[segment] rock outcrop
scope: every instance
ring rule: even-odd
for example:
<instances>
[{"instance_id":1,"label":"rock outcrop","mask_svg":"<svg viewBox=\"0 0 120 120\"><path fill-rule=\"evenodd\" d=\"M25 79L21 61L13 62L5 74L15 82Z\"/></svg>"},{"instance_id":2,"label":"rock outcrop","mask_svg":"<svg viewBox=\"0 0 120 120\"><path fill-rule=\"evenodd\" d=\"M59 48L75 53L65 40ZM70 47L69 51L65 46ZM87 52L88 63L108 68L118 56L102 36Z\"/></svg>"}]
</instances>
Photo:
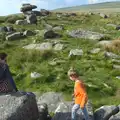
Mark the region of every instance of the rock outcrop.
<instances>
[{"instance_id":1,"label":"rock outcrop","mask_svg":"<svg viewBox=\"0 0 120 120\"><path fill-rule=\"evenodd\" d=\"M22 95L19 93L12 93L10 94L1 94L0 97L0 120L38 120L39 116L38 108L37 105L36 101L35 96L29 95Z\"/></svg>"}]
</instances>

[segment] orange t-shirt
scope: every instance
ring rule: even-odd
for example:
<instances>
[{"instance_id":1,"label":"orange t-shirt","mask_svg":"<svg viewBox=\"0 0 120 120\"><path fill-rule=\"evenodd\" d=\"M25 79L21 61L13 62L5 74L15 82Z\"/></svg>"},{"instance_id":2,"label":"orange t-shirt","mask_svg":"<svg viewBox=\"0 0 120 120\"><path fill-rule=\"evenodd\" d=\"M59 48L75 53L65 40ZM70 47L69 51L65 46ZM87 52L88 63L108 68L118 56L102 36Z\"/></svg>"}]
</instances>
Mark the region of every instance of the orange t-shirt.
<instances>
[{"instance_id":1,"label":"orange t-shirt","mask_svg":"<svg viewBox=\"0 0 120 120\"><path fill-rule=\"evenodd\" d=\"M85 86L83 82L79 80L77 80L76 82L75 80L74 92L75 100L75 104L80 104L80 106L82 109L85 105L88 99Z\"/></svg>"}]
</instances>

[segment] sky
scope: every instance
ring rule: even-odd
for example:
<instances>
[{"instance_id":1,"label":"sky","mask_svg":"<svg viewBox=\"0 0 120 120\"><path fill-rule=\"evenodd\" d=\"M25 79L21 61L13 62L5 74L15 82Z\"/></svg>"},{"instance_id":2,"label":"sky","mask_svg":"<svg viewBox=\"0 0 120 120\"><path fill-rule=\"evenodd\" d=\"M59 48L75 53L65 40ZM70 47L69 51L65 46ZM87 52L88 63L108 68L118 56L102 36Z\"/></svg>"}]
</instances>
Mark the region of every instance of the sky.
<instances>
[{"instance_id":1,"label":"sky","mask_svg":"<svg viewBox=\"0 0 120 120\"><path fill-rule=\"evenodd\" d=\"M30 3L34 5L37 5L38 8L36 9L39 10L42 8L50 10L63 7L76 6L78 5L89 4L104 2L115 1L120 1L120 0L0 0L0 16L2 16L16 13L20 13L20 8L23 2L24 3Z\"/></svg>"}]
</instances>

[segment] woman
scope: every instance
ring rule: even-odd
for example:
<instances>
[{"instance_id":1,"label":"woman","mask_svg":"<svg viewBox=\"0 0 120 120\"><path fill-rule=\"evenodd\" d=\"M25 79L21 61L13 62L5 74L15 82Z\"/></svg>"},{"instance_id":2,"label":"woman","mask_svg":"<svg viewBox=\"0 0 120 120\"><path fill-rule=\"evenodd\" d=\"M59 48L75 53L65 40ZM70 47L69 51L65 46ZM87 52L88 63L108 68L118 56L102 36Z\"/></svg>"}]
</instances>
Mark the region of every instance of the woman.
<instances>
[{"instance_id":1,"label":"woman","mask_svg":"<svg viewBox=\"0 0 120 120\"><path fill-rule=\"evenodd\" d=\"M16 91L17 92L18 91L13 79L9 70L9 68L6 62L7 60L6 61L7 55L6 53L0 53L0 92L4 93Z\"/></svg>"},{"instance_id":2,"label":"woman","mask_svg":"<svg viewBox=\"0 0 120 120\"><path fill-rule=\"evenodd\" d=\"M83 82L79 77L79 76L75 70L71 69L68 71L68 75L70 79L71 80L75 82L74 88L74 92L73 96L75 97L75 103L72 109L72 117L71 115L72 119L72 120L76 120L76 114L79 109L79 108L83 111L85 118L85 120L89 120L89 118L87 110L85 106L87 102L88 99L84 83Z\"/></svg>"}]
</instances>

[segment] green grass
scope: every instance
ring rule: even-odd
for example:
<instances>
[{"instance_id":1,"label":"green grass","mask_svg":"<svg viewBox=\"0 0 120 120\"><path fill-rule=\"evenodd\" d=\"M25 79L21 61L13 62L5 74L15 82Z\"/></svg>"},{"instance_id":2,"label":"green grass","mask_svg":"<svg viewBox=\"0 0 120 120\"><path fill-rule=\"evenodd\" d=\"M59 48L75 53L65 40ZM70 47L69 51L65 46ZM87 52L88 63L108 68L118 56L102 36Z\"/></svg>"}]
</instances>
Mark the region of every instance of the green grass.
<instances>
[{"instance_id":1,"label":"green grass","mask_svg":"<svg viewBox=\"0 0 120 120\"><path fill-rule=\"evenodd\" d=\"M42 34L41 32L37 36L29 37L22 39L14 41L5 41L5 33L1 33L0 42L0 52L4 51L8 53L8 63L13 76L17 85L19 90L33 91L37 91L41 93L51 91L62 92L66 100L71 100L71 96L74 86L74 82L70 81L67 75L67 72L71 66L75 67L80 74L80 78L84 81L86 85L89 98L91 99L95 108L99 107L106 104L119 104L120 96L116 96L116 94L119 89L120 84L118 80L115 79L116 76L120 75L120 71L113 70L112 67L113 64L111 60L104 57L104 49L98 54L92 56L89 52L90 50L96 47L96 41L85 40L85 39L72 38L66 35L66 30L70 30L82 28L82 29L96 31L94 32L99 32L105 34L110 37L110 41L114 39L119 38L120 33L112 28L106 26L107 23L111 23L118 24L120 19L120 14L116 15L118 16L111 15L111 17L107 19L103 19L98 16L100 15L91 15L93 16L82 14L75 17L63 17L62 19L58 19L54 13L52 16L48 16L45 20L49 24L55 25L59 25L64 24L65 31L59 32L63 35L61 39L67 43L67 47L62 51L58 52L50 51L45 51L43 52L35 50L26 50L21 47L34 42L40 43L45 42L43 38L40 34ZM7 21L0 23L0 26L7 25L12 25L17 31L21 31L21 29L38 30L44 30L43 23L40 19L37 26L35 25L17 26ZM84 55L81 57L69 58L68 55L70 50L78 48L83 49ZM49 62L55 58L61 59L65 60L65 63L58 64L54 66L49 65ZM40 79L31 79L30 74L32 72L37 72L43 75ZM0 17L0 21L6 18Z\"/></svg>"}]
</instances>

